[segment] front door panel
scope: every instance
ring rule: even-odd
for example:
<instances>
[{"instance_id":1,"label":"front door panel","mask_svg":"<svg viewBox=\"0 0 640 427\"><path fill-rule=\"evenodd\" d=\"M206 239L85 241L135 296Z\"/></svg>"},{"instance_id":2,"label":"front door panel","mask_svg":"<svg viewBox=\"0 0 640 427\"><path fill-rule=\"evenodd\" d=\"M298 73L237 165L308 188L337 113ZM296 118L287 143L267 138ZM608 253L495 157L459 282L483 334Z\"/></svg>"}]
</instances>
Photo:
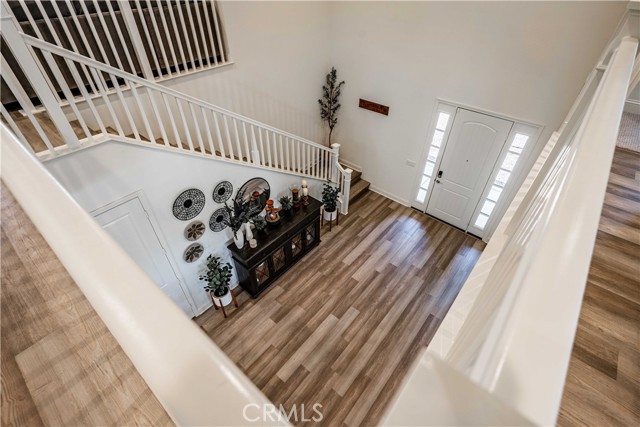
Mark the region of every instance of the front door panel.
<instances>
[{"instance_id":1,"label":"front door panel","mask_svg":"<svg viewBox=\"0 0 640 427\"><path fill-rule=\"evenodd\" d=\"M436 178L435 184L427 208L426 212L452 225L466 230L479 200L514 122L463 109L458 109Z\"/></svg>"}]
</instances>

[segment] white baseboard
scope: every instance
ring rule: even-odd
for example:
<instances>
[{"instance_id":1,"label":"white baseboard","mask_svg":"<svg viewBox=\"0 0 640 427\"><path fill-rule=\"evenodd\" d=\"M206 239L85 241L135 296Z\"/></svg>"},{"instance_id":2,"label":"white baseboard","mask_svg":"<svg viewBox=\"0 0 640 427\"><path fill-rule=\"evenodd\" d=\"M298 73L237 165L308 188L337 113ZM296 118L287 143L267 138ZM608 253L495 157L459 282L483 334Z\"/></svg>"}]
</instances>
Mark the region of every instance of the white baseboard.
<instances>
[{"instance_id":1,"label":"white baseboard","mask_svg":"<svg viewBox=\"0 0 640 427\"><path fill-rule=\"evenodd\" d=\"M339 162L344 165L354 170L362 172L362 167L351 162L343 158L339 158Z\"/></svg>"},{"instance_id":2,"label":"white baseboard","mask_svg":"<svg viewBox=\"0 0 640 427\"><path fill-rule=\"evenodd\" d=\"M398 196L394 194L392 194L373 185L370 185L370 190L375 192L396 202L404 206L410 207L410 204L408 200Z\"/></svg>"}]
</instances>

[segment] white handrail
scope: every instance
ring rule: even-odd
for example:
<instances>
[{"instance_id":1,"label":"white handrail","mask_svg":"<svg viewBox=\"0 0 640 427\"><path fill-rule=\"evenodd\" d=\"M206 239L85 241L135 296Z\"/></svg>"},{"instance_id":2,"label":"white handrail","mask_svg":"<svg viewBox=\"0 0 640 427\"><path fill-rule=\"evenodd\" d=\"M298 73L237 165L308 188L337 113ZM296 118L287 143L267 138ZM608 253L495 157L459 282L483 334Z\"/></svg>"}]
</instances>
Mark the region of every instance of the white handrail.
<instances>
[{"instance_id":1,"label":"white handrail","mask_svg":"<svg viewBox=\"0 0 640 427\"><path fill-rule=\"evenodd\" d=\"M623 37L595 90L585 89L586 102L579 100L562 132L553 136L541 157L549 155L546 168L537 163L524 185L534 193L528 200L528 209L517 210L524 197L520 192L499 227L499 232L490 242L443 323L447 323L447 330L439 329L431 344L409 376L386 418L385 423L431 424L438 418L429 414L457 415L451 411L470 411L482 418L486 416L486 404L480 409L473 400L460 405L455 401L477 385L490 394L495 403L505 404L533 425L553 425L559 410L592 253L604 198L619 125L638 45L637 38ZM433 368L428 359L438 355L461 375L454 378L444 371L425 372ZM445 409L430 406L431 395L449 395L444 401ZM489 413L488 424L504 422L502 409ZM437 379L436 383L428 384L419 381L429 376ZM538 186L531 186L538 171ZM422 405L414 405L417 398Z\"/></svg>"},{"instance_id":2,"label":"white handrail","mask_svg":"<svg viewBox=\"0 0 640 427\"><path fill-rule=\"evenodd\" d=\"M272 404L235 365L152 281L140 268L71 197L46 170L43 165L20 144L2 123L2 179L43 236L173 420L177 425L207 425L230 426L253 425L289 425L283 418L272 420L256 416L257 409ZM245 405L253 405L251 411L245 412Z\"/></svg>"},{"instance_id":3,"label":"white handrail","mask_svg":"<svg viewBox=\"0 0 640 427\"><path fill-rule=\"evenodd\" d=\"M132 74L127 73L116 68L102 63L76 53L41 40L24 34L23 38L27 44L82 64L88 65L98 70L105 72L137 84L188 102L195 105L200 106L236 119L246 123L254 125L306 144L313 146L325 151L332 151L327 147L250 118L241 115L189 95Z\"/></svg>"},{"instance_id":4,"label":"white handrail","mask_svg":"<svg viewBox=\"0 0 640 427\"><path fill-rule=\"evenodd\" d=\"M503 305L496 318L497 328L504 329L488 339L480 355L487 354L487 367L477 377L483 385L504 399L511 397L515 381L522 386L514 406L523 414L541 425L554 424L558 412L592 254L624 103L638 44L636 39L625 37L609 65L589 112L576 136L574 155L568 160L565 178L559 183L556 201L548 210L547 219L542 219L539 240L528 247L523 257L530 259L522 276L524 281L518 286L512 286L506 300L513 303Z\"/></svg>"}]
</instances>

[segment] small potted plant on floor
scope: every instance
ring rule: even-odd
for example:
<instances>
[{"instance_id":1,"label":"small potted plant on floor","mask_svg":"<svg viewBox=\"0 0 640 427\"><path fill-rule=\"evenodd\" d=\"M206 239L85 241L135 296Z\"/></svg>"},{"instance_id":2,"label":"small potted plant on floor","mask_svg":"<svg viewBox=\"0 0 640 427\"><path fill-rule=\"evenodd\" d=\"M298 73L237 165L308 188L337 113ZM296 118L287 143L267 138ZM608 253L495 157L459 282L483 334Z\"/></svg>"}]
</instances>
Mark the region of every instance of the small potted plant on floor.
<instances>
[{"instance_id":1,"label":"small potted plant on floor","mask_svg":"<svg viewBox=\"0 0 640 427\"><path fill-rule=\"evenodd\" d=\"M205 273L199 277L199 279L208 283L204 288L207 292L209 292L213 302L219 306L227 306L232 302L232 298L229 286L232 274L232 268L230 264L221 262L221 257L210 255L207 258L206 269Z\"/></svg>"},{"instance_id":2,"label":"small potted plant on floor","mask_svg":"<svg viewBox=\"0 0 640 427\"><path fill-rule=\"evenodd\" d=\"M281 207L282 210L286 218L290 218L292 215L293 202L291 197L287 196L282 196L279 200Z\"/></svg>"},{"instance_id":3,"label":"small potted plant on floor","mask_svg":"<svg viewBox=\"0 0 640 427\"><path fill-rule=\"evenodd\" d=\"M328 221L332 221L336 218L337 212L337 206L339 193L339 189L333 185L332 181L328 181L324 186L322 193L322 200L324 208L324 219Z\"/></svg>"}]
</instances>

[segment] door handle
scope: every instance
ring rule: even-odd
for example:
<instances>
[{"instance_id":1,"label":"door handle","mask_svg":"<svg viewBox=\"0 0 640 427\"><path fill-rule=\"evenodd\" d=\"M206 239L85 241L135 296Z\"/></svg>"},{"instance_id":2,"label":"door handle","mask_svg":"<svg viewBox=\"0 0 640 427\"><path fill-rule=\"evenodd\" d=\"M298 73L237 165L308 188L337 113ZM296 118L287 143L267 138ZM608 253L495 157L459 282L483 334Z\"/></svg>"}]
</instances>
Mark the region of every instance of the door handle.
<instances>
[{"instance_id":1,"label":"door handle","mask_svg":"<svg viewBox=\"0 0 640 427\"><path fill-rule=\"evenodd\" d=\"M442 178L443 174L443 172L441 169L438 173L437 178Z\"/></svg>"}]
</instances>

